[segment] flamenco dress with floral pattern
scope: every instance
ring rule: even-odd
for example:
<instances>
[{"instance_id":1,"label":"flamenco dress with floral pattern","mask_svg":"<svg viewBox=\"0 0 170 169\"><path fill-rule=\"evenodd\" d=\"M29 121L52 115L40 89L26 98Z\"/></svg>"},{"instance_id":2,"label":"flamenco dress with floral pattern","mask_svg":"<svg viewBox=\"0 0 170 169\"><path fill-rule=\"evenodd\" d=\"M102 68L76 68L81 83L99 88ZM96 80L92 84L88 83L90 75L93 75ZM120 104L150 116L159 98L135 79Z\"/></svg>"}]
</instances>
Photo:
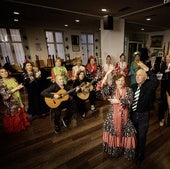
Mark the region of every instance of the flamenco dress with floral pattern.
<instances>
[{"instance_id":1,"label":"flamenco dress with floral pattern","mask_svg":"<svg viewBox=\"0 0 170 169\"><path fill-rule=\"evenodd\" d=\"M111 104L104 123L103 130L103 148L104 152L105 152L112 157L118 157L123 155L126 159L130 160L135 158L136 139L135 135L136 131L132 123L129 118L128 110L133 100L133 93L131 89L127 87L124 88L122 94L120 95L119 89L117 89L113 86L106 86L102 88L103 92L107 98L116 98L120 100L121 101L121 105L117 103L118 104Z\"/></svg>"},{"instance_id":2,"label":"flamenco dress with floral pattern","mask_svg":"<svg viewBox=\"0 0 170 169\"><path fill-rule=\"evenodd\" d=\"M26 129L26 127L30 125L27 114L25 110L26 109L21 108L21 104L22 100L21 100L19 91L15 92L15 95L11 94L9 88L16 87L18 84L14 78L9 78L3 81L2 79L0 82L0 94L2 95L3 101L4 104L7 108L4 113L3 124L4 122L4 129L6 133L15 133L20 131Z\"/></svg>"}]
</instances>

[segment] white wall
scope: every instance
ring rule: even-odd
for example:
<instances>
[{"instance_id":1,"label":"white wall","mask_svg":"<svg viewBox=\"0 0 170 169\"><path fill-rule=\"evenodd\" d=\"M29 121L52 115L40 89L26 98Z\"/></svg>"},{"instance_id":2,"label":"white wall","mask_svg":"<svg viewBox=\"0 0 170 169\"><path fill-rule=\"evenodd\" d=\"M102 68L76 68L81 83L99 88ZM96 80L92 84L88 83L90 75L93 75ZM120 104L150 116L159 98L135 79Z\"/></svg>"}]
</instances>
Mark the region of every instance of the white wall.
<instances>
[{"instance_id":1,"label":"white wall","mask_svg":"<svg viewBox=\"0 0 170 169\"><path fill-rule=\"evenodd\" d=\"M48 55L47 47L45 39L45 34L43 29L35 27L27 27L26 32L27 37L28 41L29 50L30 52L32 62L33 61L35 61L35 55L38 55L40 60L47 59ZM37 45L39 45L40 49L37 49Z\"/></svg>"},{"instance_id":2,"label":"white wall","mask_svg":"<svg viewBox=\"0 0 170 169\"><path fill-rule=\"evenodd\" d=\"M148 49L150 49L150 53L152 53L154 49L154 48L149 46L151 46L151 36L159 35L163 35L163 39L162 48L161 46L162 50L165 44L165 54L166 52L168 47L168 43L170 43L170 30L166 30L166 31L159 32L155 32L149 33L149 38L147 44ZM169 55L170 53L170 48L169 50Z\"/></svg>"},{"instance_id":3,"label":"white wall","mask_svg":"<svg viewBox=\"0 0 170 169\"><path fill-rule=\"evenodd\" d=\"M35 56L38 55L40 60L44 60L46 65L46 63L48 56L48 52L46 42L45 31L43 28L35 27L27 27L26 31L26 35L28 40L28 44L31 57L31 60L35 62L36 58ZM81 34L83 32L76 30L58 30L57 28L54 30L51 31L62 31L64 36L64 41L65 47L68 46L69 48L67 49L65 48L65 54L69 54L70 55L70 59L73 59L78 56L82 56L81 36ZM78 35L79 37L80 51L76 52L73 52L72 50L71 35ZM97 37L98 41L99 42L94 42L94 56L96 52L97 52L100 58L100 46L99 32L86 32L89 33L93 33L94 35L94 41ZM36 44L40 44L41 50L37 50L36 48ZM98 49L96 49L96 44L98 47ZM45 29L48 30L52 30L50 29ZM66 38L68 39L66 42Z\"/></svg>"},{"instance_id":4,"label":"white wall","mask_svg":"<svg viewBox=\"0 0 170 169\"><path fill-rule=\"evenodd\" d=\"M119 57L122 52L123 54L124 42L124 19L122 19L114 18L113 23L114 23L113 30L104 30L103 27L103 20L101 20L101 52L102 62L104 65L106 58L106 56L109 55L112 57L112 62L115 63L119 60Z\"/></svg>"}]
</instances>

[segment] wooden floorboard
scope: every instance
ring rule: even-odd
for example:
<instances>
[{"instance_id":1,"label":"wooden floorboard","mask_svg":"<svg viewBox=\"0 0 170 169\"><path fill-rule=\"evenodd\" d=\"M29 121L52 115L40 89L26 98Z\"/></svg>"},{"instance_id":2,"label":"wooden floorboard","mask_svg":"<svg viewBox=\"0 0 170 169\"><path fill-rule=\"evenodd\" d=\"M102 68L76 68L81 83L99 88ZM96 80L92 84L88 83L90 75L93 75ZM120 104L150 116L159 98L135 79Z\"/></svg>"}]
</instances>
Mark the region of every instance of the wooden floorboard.
<instances>
[{"instance_id":1,"label":"wooden floorboard","mask_svg":"<svg viewBox=\"0 0 170 169\"><path fill-rule=\"evenodd\" d=\"M24 131L11 135L7 135L2 132L2 124L0 127L1 132L0 133L0 168L5 169L114 169L136 169L135 161L128 161L122 157L118 158L111 158L102 152L102 130L103 124L108 108L108 102L98 101L97 104L97 112L93 113L89 111L85 120L82 120L78 115L76 119L72 119L70 126L67 128L62 127L60 134L55 134L53 121L51 121L49 116L44 119L37 119L32 122L31 126ZM151 112L151 116L146 147L146 156L140 168L144 169L148 169L152 168L157 169L169 169L170 161L170 127L160 127L157 116L157 109L158 101L156 101L155 110Z\"/></svg>"}]
</instances>

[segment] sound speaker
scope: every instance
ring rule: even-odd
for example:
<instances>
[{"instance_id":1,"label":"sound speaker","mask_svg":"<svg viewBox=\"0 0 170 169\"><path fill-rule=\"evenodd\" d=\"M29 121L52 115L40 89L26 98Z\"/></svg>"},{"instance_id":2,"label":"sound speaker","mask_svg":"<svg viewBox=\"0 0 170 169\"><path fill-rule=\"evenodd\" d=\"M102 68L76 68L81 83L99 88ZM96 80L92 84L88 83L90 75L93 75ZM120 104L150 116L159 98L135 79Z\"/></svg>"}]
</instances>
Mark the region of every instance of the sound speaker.
<instances>
[{"instance_id":1,"label":"sound speaker","mask_svg":"<svg viewBox=\"0 0 170 169\"><path fill-rule=\"evenodd\" d=\"M107 30L113 30L113 16L107 16L109 15L103 17L104 25L104 29Z\"/></svg>"}]
</instances>

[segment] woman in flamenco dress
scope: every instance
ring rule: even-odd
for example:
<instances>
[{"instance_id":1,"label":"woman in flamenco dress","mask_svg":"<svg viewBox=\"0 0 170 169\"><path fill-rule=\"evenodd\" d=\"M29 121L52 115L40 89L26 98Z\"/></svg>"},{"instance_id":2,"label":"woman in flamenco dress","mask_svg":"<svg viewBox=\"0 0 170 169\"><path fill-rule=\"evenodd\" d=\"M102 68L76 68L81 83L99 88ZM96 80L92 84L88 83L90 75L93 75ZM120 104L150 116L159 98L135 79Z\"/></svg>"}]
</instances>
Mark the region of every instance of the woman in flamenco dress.
<instances>
[{"instance_id":1,"label":"woman in flamenco dress","mask_svg":"<svg viewBox=\"0 0 170 169\"><path fill-rule=\"evenodd\" d=\"M26 129L26 127L30 125L30 124L27 113L24 108L24 107L20 94L19 90L23 88L23 85L18 83L15 78L9 76L9 74L6 69L2 68L0 68L0 78L1 76L0 83L0 93L2 97L3 102L6 107L6 109L4 113L3 124L4 122L4 129L6 133L15 133L20 131Z\"/></svg>"}]
</instances>

